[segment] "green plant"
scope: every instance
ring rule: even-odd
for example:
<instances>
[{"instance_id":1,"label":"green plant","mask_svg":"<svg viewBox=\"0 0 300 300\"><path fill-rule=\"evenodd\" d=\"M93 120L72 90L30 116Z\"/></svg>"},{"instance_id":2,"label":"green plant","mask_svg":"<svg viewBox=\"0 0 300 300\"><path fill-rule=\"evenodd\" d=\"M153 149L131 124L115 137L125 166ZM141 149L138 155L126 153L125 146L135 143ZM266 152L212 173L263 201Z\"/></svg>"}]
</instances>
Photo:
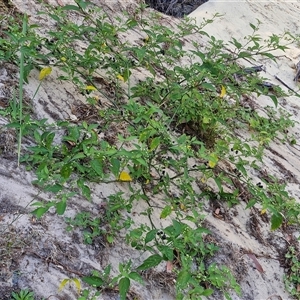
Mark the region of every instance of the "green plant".
<instances>
[{"instance_id":1,"label":"green plant","mask_svg":"<svg viewBox=\"0 0 300 300\"><path fill-rule=\"evenodd\" d=\"M84 231L83 234L84 242L88 244L92 244L94 238L103 234L103 230L101 230L100 225L101 227L101 222L100 218L92 218L90 217L90 213L86 212L82 212L77 214L73 220L70 218L66 218L66 223L70 225L68 225L66 230L69 231L75 226L78 227L83 227Z\"/></svg>"},{"instance_id":2,"label":"green plant","mask_svg":"<svg viewBox=\"0 0 300 300\"><path fill-rule=\"evenodd\" d=\"M97 297L100 296L100 292L98 291L96 291L94 292L87 289L86 289L82 291L82 296L79 297L78 300L97 300Z\"/></svg>"},{"instance_id":3,"label":"green plant","mask_svg":"<svg viewBox=\"0 0 300 300\"><path fill-rule=\"evenodd\" d=\"M16 114L17 109L22 112L22 103L14 98L9 108L1 114L11 118L10 127L18 128L22 136L31 136L34 144L23 152L21 160L30 169L35 171L37 178L34 183L42 189L53 193L54 200L34 202L34 214L40 218L53 206L61 216L66 211L68 200L79 192L88 200L92 199L91 182L105 184L114 183L128 186L128 193L118 192L109 196L98 218L81 211L74 219L67 219L68 231L74 226L84 228L84 241L90 245L95 237L103 235L110 244L122 230L127 229L126 240L135 250L148 251L150 256L139 266L132 266L131 262L119 265L119 275L111 278L96 275L83 279L95 286L118 286L122 300L130 289L131 280L141 281L139 272L156 266L163 261L170 262L177 277L175 287L178 299L189 297L194 300L212 294L214 289L220 289L229 300L228 290L232 289L239 294L239 287L226 266L206 265L207 259L216 253L218 247L203 240L209 231L202 227L202 206L204 199L225 201L232 206L244 200L249 208L258 203L263 207L262 212L271 214L271 229L279 228L284 221L298 223L298 205L290 198L283 185L275 181L266 182L265 190L253 183L250 174L257 171L264 158L264 149L273 141L291 143L296 140L286 132L294 123L286 112L277 108L279 98L285 94L280 88L267 84L257 74L261 67L241 68L240 60L255 61L256 56L276 60L271 50L285 50L295 39L291 35L271 36L264 42L258 34L259 25L250 24L253 31L242 44L233 38L231 43L235 50L229 52L224 42L208 35L203 29L210 20L198 26L190 20L182 22L176 31L161 25L158 14L151 15L152 20L143 18L143 5L133 14L126 14L112 25L106 14L89 2L77 0L75 5L60 7L45 6L44 14L55 23L55 30L47 31L45 37L37 36L34 24L21 34L13 25L1 41L1 58L14 63L20 50L23 58L18 65L23 65L20 87L32 68L41 69L41 78L55 68L60 71L58 80L72 82L87 98L86 110L94 112L94 118L82 117L74 124L63 120L50 125L44 120L32 120L30 114ZM132 216L134 204L144 201L148 207L142 212L148 220L147 224L136 225ZM118 37L129 34L137 28L144 37L136 45ZM255 97L262 95L269 97L275 107L256 108ZM187 50L183 42L192 33L208 40L205 46L196 39L191 43L193 48ZM161 229L153 221L154 213L171 224ZM69 11L78 16L79 23L68 20ZM141 67L145 72L143 79L136 82ZM87 44L82 50L73 46L83 41ZM153 196L161 200L159 205L153 204ZM99 97L104 99L106 106L99 104ZM238 130L245 132L242 139ZM24 45L24 35L28 42ZM88 297L87 291L82 297Z\"/></svg>"},{"instance_id":4,"label":"green plant","mask_svg":"<svg viewBox=\"0 0 300 300\"><path fill-rule=\"evenodd\" d=\"M141 276L136 272L132 270L132 262L130 261L126 263L119 263L119 270L120 274L112 278L110 277L111 267L109 264L103 271L101 275L98 271L94 271L92 275L83 277L82 280L92 286L97 287L101 291L108 290L112 290L119 289L120 299L123 300L127 299L126 296L129 291L130 285L131 280L133 280L143 284L143 280Z\"/></svg>"},{"instance_id":5,"label":"green plant","mask_svg":"<svg viewBox=\"0 0 300 300\"><path fill-rule=\"evenodd\" d=\"M17 292L12 292L12 300L34 300L34 293L29 291L30 290L24 289L26 290L21 290L20 292L16 293Z\"/></svg>"},{"instance_id":6,"label":"green plant","mask_svg":"<svg viewBox=\"0 0 300 300\"><path fill-rule=\"evenodd\" d=\"M300 294L299 290L300 282L300 265L299 254L295 247L291 246L290 246L285 256L288 262L289 269L288 273L284 277L284 281L286 290L293 296L297 299L300 299Z\"/></svg>"}]
</instances>

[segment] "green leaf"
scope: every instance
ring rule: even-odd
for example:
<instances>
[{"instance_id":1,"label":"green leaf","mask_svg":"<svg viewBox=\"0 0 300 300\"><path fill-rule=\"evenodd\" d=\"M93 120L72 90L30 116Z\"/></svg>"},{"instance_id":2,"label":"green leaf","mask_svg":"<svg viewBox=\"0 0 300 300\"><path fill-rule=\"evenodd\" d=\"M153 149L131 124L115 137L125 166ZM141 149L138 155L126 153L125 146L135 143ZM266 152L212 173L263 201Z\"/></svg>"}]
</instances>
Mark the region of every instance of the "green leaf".
<instances>
[{"instance_id":1,"label":"green leaf","mask_svg":"<svg viewBox=\"0 0 300 300\"><path fill-rule=\"evenodd\" d=\"M28 79L29 73L36 67L32 64L29 64L24 66L24 70L23 77L24 75L24 80L28 85Z\"/></svg>"},{"instance_id":2,"label":"green leaf","mask_svg":"<svg viewBox=\"0 0 300 300\"><path fill-rule=\"evenodd\" d=\"M86 185L82 185L81 188L82 193L84 197L85 197L89 200L91 200L91 192L90 188Z\"/></svg>"},{"instance_id":3,"label":"green leaf","mask_svg":"<svg viewBox=\"0 0 300 300\"><path fill-rule=\"evenodd\" d=\"M136 272L131 272L128 276L132 279L142 284L143 284L143 280L141 276Z\"/></svg>"},{"instance_id":4,"label":"green leaf","mask_svg":"<svg viewBox=\"0 0 300 300\"><path fill-rule=\"evenodd\" d=\"M247 204L246 209L248 209L252 207L257 203L256 199L251 199Z\"/></svg>"},{"instance_id":5,"label":"green leaf","mask_svg":"<svg viewBox=\"0 0 300 300\"><path fill-rule=\"evenodd\" d=\"M166 206L165 206L160 215L160 218L163 219L164 219L171 214L172 210L172 206L168 205Z\"/></svg>"},{"instance_id":6,"label":"green leaf","mask_svg":"<svg viewBox=\"0 0 300 300\"><path fill-rule=\"evenodd\" d=\"M155 229L151 230L146 234L145 240L145 244L146 244L154 239L157 233L157 230Z\"/></svg>"},{"instance_id":7,"label":"green leaf","mask_svg":"<svg viewBox=\"0 0 300 300\"><path fill-rule=\"evenodd\" d=\"M120 172L120 160L115 158L112 158L111 161L110 160L112 166L111 169L112 172L115 177L118 177Z\"/></svg>"},{"instance_id":8,"label":"green leaf","mask_svg":"<svg viewBox=\"0 0 300 300\"><path fill-rule=\"evenodd\" d=\"M78 6L72 5L66 5L62 7L62 10L74 10L80 12L81 10Z\"/></svg>"},{"instance_id":9,"label":"green leaf","mask_svg":"<svg viewBox=\"0 0 300 300\"><path fill-rule=\"evenodd\" d=\"M249 22L250 27L255 31L257 28L254 24L250 23Z\"/></svg>"},{"instance_id":10,"label":"green leaf","mask_svg":"<svg viewBox=\"0 0 300 300\"><path fill-rule=\"evenodd\" d=\"M33 211L32 210L32 214L34 214L38 219L42 217L42 215L46 213L49 209L49 207L40 207L38 208Z\"/></svg>"},{"instance_id":11,"label":"green leaf","mask_svg":"<svg viewBox=\"0 0 300 300\"><path fill-rule=\"evenodd\" d=\"M76 1L79 6L83 9L85 9L87 6L92 4L92 2L79 0L77 1Z\"/></svg>"},{"instance_id":12,"label":"green leaf","mask_svg":"<svg viewBox=\"0 0 300 300\"><path fill-rule=\"evenodd\" d=\"M207 297L212 295L214 291L211 289L205 289L202 293L202 295Z\"/></svg>"},{"instance_id":13,"label":"green leaf","mask_svg":"<svg viewBox=\"0 0 300 300\"><path fill-rule=\"evenodd\" d=\"M265 56L273 60L275 60L275 56L270 53L262 53L261 55Z\"/></svg>"},{"instance_id":14,"label":"green leaf","mask_svg":"<svg viewBox=\"0 0 300 300\"><path fill-rule=\"evenodd\" d=\"M66 209L66 200L64 197L64 199L57 203L56 206L56 211L58 215L63 215Z\"/></svg>"},{"instance_id":15,"label":"green leaf","mask_svg":"<svg viewBox=\"0 0 300 300\"><path fill-rule=\"evenodd\" d=\"M149 150L152 151L157 148L160 143L160 137L157 137L153 138L150 145Z\"/></svg>"},{"instance_id":16,"label":"green leaf","mask_svg":"<svg viewBox=\"0 0 300 300\"><path fill-rule=\"evenodd\" d=\"M126 300L126 295L129 289L130 285L130 279L126 277L124 277L120 279L119 283L119 287L120 299L122 300Z\"/></svg>"},{"instance_id":17,"label":"green leaf","mask_svg":"<svg viewBox=\"0 0 300 300\"><path fill-rule=\"evenodd\" d=\"M92 286L97 287L99 287L103 285L104 283L103 279L97 276L86 276L82 278L82 281L87 283Z\"/></svg>"},{"instance_id":18,"label":"green leaf","mask_svg":"<svg viewBox=\"0 0 300 300\"><path fill-rule=\"evenodd\" d=\"M80 152L76 154L72 157L71 161L81 159L86 157L86 155L82 152Z\"/></svg>"},{"instance_id":19,"label":"green leaf","mask_svg":"<svg viewBox=\"0 0 300 300\"><path fill-rule=\"evenodd\" d=\"M187 284L189 281L191 277L190 272L186 270L182 270L184 271L179 272L177 279L177 285L182 289L186 288Z\"/></svg>"},{"instance_id":20,"label":"green leaf","mask_svg":"<svg viewBox=\"0 0 300 300\"><path fill-rule=\"evenodd\" d=\"M271 216L271 230L275 230L278 229L281 225L283 221L283 217L281 213L276 213Z\"/></svg>"},{"instance_id":21,"label":"green leaf","mask_svg":"<svg viewBox=\"0 0 300 300\"><path fill-rule=\"evenodd\" d=\"M174 253L173 249L168 246L164 245L159 245L157 246L161 253L162 253L164 260L173 261L174 257Z\"/></svg>"},{"instance_id":22,"label":"green leaf","mask_svg":"<svg viewBox=\"0 0 300 300\"><path fill-rule=\"evenodd\" d=\"M93 170L100 176L104 175L103 174L102 163L99 159L95 159L91 161L90 164Z\"/></svg>"},{"instance_id":23,"label":"green leaf","mask_svg":"<svg viewBox=\"0 0 300 300\"><path fill-rule=\"evenodd\" d=\"M216 90L215 86L211 85L213 84L207 83L203 82L205 83L203 83L199 86L207 90L211 91L216 92Z\"/></svg>"},{"instance_id":24,"label":"green leaf","mask_svg":"<svg viewBox=\"0 0 300 300\"><path fill-rule=\"evenodd\" d=\"M55 184L53 185L49 185L45 187L45 190L50 192L57 193L63 189L63 186L59 184Z\"/></svg>"},{"instance_id":25,"label":"green leaf","mask_svg":"<svg viewBox=\"0 0 300 300\"><path fill-rule=\"evenodd\" d=\"M272 100L276 108L277 108L278 104L278 101L276 96L274 95L269 95L269 96Z\"/></svg>"},{"instance_id":26,"label":"green leaf","mask_svg":"<svg viewBox=\"0 0 300 300\"><path fill-rule=\"evenodd\" d=\"M243 51L238 54L238 58L252 57L251 56L251 54L252 53Z\"/></svg>"},{"instance_id":27,"label":"green leaf","mask_svg":"<svg viewBox=\"0 0 300 300\"><path fill-rule=\"evenodd\" d=\"M153 267L157 266L163 259L160 255L156 254L153 255L149 257L144 261L142 265L141 265L136 269L139 271L145 270L150 268Z\"/></svg>"},{"instance_id":28,"label":"green leaf","mask_svg":"<svg viewBox=\"0 0 300 300\"><path fill-rule=\"evenodd\" d=\"M69 178L71 174L73 169L71 164L65 164L61 169L60 173L61 175L64 179L68 179Z\"/></svg>"},{"instance_id":29,"label":"green leaf","mask_svg":"<svg viewBox=\"0 0 300 300\"><path fill-rule=\"evenodd\" d=\"M234 44L237 49L240 49L242 46L242 44L238 42L235 38L232 38L232 42L230 43Z\"/></svg>"}]
</instances>

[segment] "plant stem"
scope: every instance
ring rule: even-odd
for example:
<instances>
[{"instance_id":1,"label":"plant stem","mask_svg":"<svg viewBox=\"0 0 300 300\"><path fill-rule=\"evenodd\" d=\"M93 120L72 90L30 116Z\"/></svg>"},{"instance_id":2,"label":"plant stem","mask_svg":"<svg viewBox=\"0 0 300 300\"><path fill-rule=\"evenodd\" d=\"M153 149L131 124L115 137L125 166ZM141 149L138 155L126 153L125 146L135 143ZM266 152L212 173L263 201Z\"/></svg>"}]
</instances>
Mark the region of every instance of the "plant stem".
<instances>
[{"instance_id":1,"label":"plant stem","mask_svg":"<svg viewBox=\"0 0 300 300\"><path fill-rule=\"evenodd\" d=\"M23 38L21 41L20 46L20 69L19 88L19 120L20 124L18 142L18 167L20 163L20 160L21 144L22 134L22 108L23 92L24 72L24 50L23 48L25 40L24 38L26 34L27 30L27 24L28 18L26 14L24 14L23 21L22 32Z\"/></svg>"}]
</instances>

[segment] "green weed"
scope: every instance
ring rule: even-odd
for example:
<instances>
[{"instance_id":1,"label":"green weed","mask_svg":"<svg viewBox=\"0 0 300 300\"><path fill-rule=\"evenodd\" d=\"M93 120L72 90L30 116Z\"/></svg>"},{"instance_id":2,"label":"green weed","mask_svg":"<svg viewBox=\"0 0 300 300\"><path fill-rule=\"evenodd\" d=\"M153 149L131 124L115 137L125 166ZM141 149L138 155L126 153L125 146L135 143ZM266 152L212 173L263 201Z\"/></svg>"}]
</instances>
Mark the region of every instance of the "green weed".
<instances>
[{"instance_id":1,"label":"green weed","mask_svg":"<svg viewBox=\"0 0 300 300\"><path fill-rule=\"evenodd\" d=\"M121 299L125 299L132 280L142 283L140 272L156 266L163 261L171 262L177 278L175 286L177 299L196 299L213 294L214 289L220 289L229 300L228 290L232 289L239 295L241 291L228 266L206 265L207 258L214 255L219 248L204 241L204 236L210 232L202 226L202 204L205 199L220 199L232 206L246 200L248 208L258 203L271 215L271 229L278 229L283 222L298 222L298 205L290 198L283 185L273 182L265 182L265 189L253 184L248 170L257 170L263 159L265 148L274 140L287 143L296 141L287 131L294 124L287 113L277 108L278 98L285 94L279 87L270 85L257 75L261 67L243 68L239 64L242 59L252 61L261 56L275 60L272 50L284 50L295 40L291 35L273 36L263 42L258 33L259 25L249 24L254 31L242 44L233 38L231 43L235 51L227 51L224 42L210 36L202 29L210 20L199 26L188 20L179 25L176 31L161 25L157 14L152 15L152 20L136 16L144 11L143 5L133 15L127 14L112 25L106 14L88 2L77 0L75 5L60 7L45 6L44 14L55 22L55 30L46 32L46 38L35 34L35 25L28 26L20 35L17 25L10 25L5 37L0 39L0 59L20 65L20 91L32 68L40 69L40 81L55 67L62 72L58 80L71 82L86 96L87 108L97 112L93 120L83 117L76 124L63 120L50 125L46 120L32 120L30 114L23 115L22 95L0 114L12 119L8 126L20 129L20 136L31 136L34 144L24 151L20 160L37 175L34 184L53 194L54 200L35 202L33 214L40 218L53 206L60 216L66 211L68 200L79 192L88 200L92 199L90 183L127 183L130 194L126 196L121 192L110 196L101 215L95 218L82 211L73 219L67 219L67 230L77 227L83 228L83 240L90 245L95 237L102 236L111 244L122 229L127 229L126 242L137 250L148 251L150 256L139 266L133 266L131 262L119 264L119 275L113 278L96 274L82 280L94 286L118 286ZM143 213L149 220L148 224L136 225L133 219L124 215L132 213L132 206L139 201L147 202L148 207ZM150 201L157 194L163 200L159 211L161 219L172 218L170 225L160 229L153 223L152 216L157 209ZM185 50L184 40L192 33L208 40L206 46L194 41L192 50ZM137 29L143 37L136 45L119 38L121 34L129 33ZM269 97L275 108L268 107L256 109L254 97L261 95ZM142 67L147 74L143 80L135 81L134 77ZM70 11L81 19L78 24L69 20L68 15ZM83 41L87 46L81 49L75 46ZM243 138L238 135L239 129L247 132ZM110 105L100 106L99 97ZM80 300L91 296L85 290ZM60 142L55 138L64 131ZM217 185L212 189L211 180ZM182 63L185 58L189 63Z\"/></svg>"},{"instance_id":2,"label":"green weed","mask_svg":"<svg viewBox=\"0 0 300 300\"><path fill-rule=\"evenodd\" d=\"M24 289L26 290L21 290L20 292L16 293L17 292L12 292L12 300L34 300L34 293L29 291L30 290Z\"/></svg>"}]
</instances>

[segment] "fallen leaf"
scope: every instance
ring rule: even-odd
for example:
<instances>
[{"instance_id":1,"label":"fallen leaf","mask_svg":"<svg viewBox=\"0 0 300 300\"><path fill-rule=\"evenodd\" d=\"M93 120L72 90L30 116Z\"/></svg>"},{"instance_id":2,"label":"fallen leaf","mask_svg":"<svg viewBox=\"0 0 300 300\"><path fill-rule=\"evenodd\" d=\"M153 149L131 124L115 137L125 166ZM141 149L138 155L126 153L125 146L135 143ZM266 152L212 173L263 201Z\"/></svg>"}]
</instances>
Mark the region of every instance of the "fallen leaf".
<instances>
[{"instance_id":1,"label":"fallen leaf","mask_svg":"<svg viewBox=\"0 0 300 300\"><path fill-rule=\"evenodd\" d=\"M264 271L262 267L258 261L255 255L251 253L247 253L248 257L252 259L254 263L256 268L260 273L264 273Z\"/></svg>"},{"instance_id":2,"label":"fallen leaf","mask_svg":"<svg viewBox=\"0 0 300 300\"><path fill-rule=\"evenodd\" d=\"M57 0L57 2L60 6L64 6L63 2L61 0Z\"/></svg>"},{"instance_id":3,"label":"fallen leaf","mask_svg":"<svg viewBox=\"0 0 300 300\"><path fill-rule=\"evenodd\" d=\"M119 80L124 81L125 81L123 76L119 74L116 76Z\"/></svg>"},{"instance_id":4,"label":"fallen leaf","mask_svg":"<svg viewBox=\"0 0 300 300\"><path fill-rule=\"evenodd\" d=\"M96 90L97 89L93 86L89 85L85 87L85 90L92 91Z\"/></svg>"},{"instance_id":5,"label":"fallen leaf","mask_svg":"<svg viewBox=\"0 0 300 300\"><path fill-rule=\"evenodd\" d=\"M123 171L120 173L118 180L119 178L119 180L124 182L128 182L132 181L132 178L131 177L127 172Z\"/></svg>"},{"instance_id":6,"label":"fallen leaf","mask_svg":"<svg viewBox=\"0 0 300 300\"><path fill-rule=\"evenodd\" d=\"M62 291L62 290L65 286L70 280L71 279L63 279L60 284L58 290L61 291Z\"/></svg>"},{"instance_id":7,"label":"fallen leaf","mask_svg":"<svg viewBox=\"0 0 300 300\"><path fill-rule=\"evenodd\" d=\"M218 157L217 156L215 153L212 153L209 158L208 166L211 168L214 168L216 165L218 161Z\"/></svg>"},{"instance_id":8,"label":"fallen leaf","mask_svg":"<svg viewBox=\"0 0 300 300\"><path fill-rule=\"evenodd\" d=\"M225 96L226 92L226 90L224 86L222 84L221 91L221 92L219 96L222 98Z\"/></svg>"},{"instance_id":9,"label":"fallen leaf","mask_svg":"<svg viewBox=\"0 0 300 300\"><path fill-rule=\"evenodd\" d=\"M173 265L172 261L167 261L166 267L166 271L167 273L171 273L173 269Z\"/></svg>"},{"instance_id":10,"label":"fallen leaf","mask_svg":"<svg viewBox=\"0 0 300 300\"><path fill-rule=\"evenodd\" d=\"M40 82L42 80L52 72L52 68L50 67L46 67L42 69L39 74L39 78Z\"/></svg>"},{"instance_id":11,"label":"fallen leaf","mask_svg":"<svg viewBox=\"0 0 300 300\"><path fill-rule=\"evenodd\" d=\"M179 206L180 210L185 211L187 211L186 206L184 204L180 203Z\"/></svg>"},{"instance_id":12,"label":"fallen leaf","mask_svg":"<svg viewBox=\"0 0 300 300\"><path fill-rule=\"evenodd\" d=\"M267 209L262 209L261 211L261 215L265 214L267 211Z\"/></svg>"}]
</instances>

